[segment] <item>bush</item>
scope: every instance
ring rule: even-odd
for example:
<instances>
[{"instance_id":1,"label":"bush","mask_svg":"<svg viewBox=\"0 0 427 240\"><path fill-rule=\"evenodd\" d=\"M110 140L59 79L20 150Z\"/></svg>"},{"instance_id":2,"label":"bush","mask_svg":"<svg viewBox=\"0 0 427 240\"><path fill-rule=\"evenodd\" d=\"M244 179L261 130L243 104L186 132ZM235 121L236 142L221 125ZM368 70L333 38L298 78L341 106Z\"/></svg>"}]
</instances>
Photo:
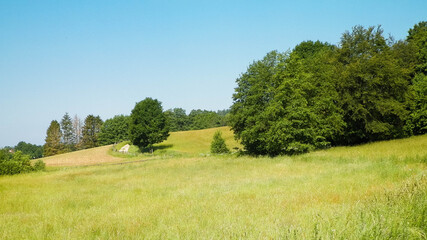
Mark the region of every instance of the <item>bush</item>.
<instances>
[{"instance_id":1,"label":"bush","mask_svg":"<svg viewBox=\"0 0 427 240\"><path fill-rule=\"evenodd\" d=\"M39 169L44 169L44 163L40 160L37 161L34 167L31 166L30 160L30 156L24 154L20 151L15 152L17 153L10 153L2 150L1 152L0 150L0 175L11 175L28 172L36 170L36 165L38 170Z\"/></svg>"},{"instance_id":2,"label":"bush","mask_svg":"<svg viewBox=\"0 0 427 240\"><path fill-rule=\"evenodd\" d=\"M34 171L40 171L45 170L45 163L41 160L37 160L34 165L33 168Z\"/></svg>"},{"instance_id":3,"label":"bush","mask_svg":"<svg viewBox=\"0 0 427 240\"><path fill-rule=\"evenodd\" d=\"M218 131L214 134L213 139L213 140L211 144L211 153L216 154L229 153L230 151L227 147L224 139L222 138L221 133L222 132Z\"/></svg>"}]
</instances>

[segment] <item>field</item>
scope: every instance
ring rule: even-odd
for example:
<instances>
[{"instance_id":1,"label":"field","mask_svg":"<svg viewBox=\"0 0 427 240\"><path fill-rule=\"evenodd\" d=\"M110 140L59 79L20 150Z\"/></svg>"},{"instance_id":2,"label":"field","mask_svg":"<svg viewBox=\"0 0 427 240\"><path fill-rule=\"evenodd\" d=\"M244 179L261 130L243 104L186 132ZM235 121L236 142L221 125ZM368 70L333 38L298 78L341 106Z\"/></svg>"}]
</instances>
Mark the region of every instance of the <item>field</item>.
<instances>
[{"instance_id":1,"label":"field","mask_svg":"<svg viewBox=\"0 0 427 240\"><path fill-rule=\"evenodd\" d=\"M0 177L0 239L326 239L426 239L427 217L427 135L350 147L339 147L297 156L272 158L229 155L211 156L207 154L211 138L201 136L204 132L183 132L171 135L169 141L159 145L154 155L141 154L126 158L113 157L111 152L107 154L108 148L97 148L74 154L89 155L97 150L112 161L101 161L101 163L144 159L148 161L128 164L67 167L67 161L80 161L70 157L47 171L20 175ZM94 160L82 161L80 165L96 164ZM240 146L229 137L227 143ZM213 133L216 129L206 130ZM53 162L53 158L44 160Z\"/></svg>"}]
</instances>

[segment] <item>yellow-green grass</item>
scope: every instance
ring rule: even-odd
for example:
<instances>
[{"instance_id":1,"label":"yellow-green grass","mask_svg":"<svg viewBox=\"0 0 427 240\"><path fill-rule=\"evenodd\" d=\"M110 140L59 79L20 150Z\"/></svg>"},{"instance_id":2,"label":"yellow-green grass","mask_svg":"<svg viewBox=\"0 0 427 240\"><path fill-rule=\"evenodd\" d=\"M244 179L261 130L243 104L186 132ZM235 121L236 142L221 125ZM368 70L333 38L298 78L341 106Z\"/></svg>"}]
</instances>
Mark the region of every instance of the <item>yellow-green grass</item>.
<instances>
[{"instance_id":1,"label":"yellow-green grass","mask_svg":"<svg viewBox=\"0 0 427 240\"><path fill-rule=\"evenodd\" d=\"M52 156L43 158L41 159L45 162L46 166L75 166L90 165L108 163L118 162L123 161L123 159L115 157L109 154L108 155L108 151L113 145L109 145L107 146L100 147L89 149L83 150L62 154Z\"/></svg>"},{"instance_id":2,"label":"yellow-green grass","mask_svg":"<svg viewBox=\"0 0 427 240\"><path fill-rule=\"evenodd\" d=\"M242 146L235 140L233 132L230 129L230 127L221 127L217 128L214 128L199 130L172 132L166 141L155 146L173 151L184 153L210 153L210 145L212 141L214 133L217 131L220 131L226 143L227 147L231 150L242 149Z\"/></svg>"},{"instance_id":3,"label":"yellow-green grass","mask_svg":"<svg viewBox=\"0 0 427 240\"><path fill-rule=\"evenodd\" d=\"M154 155L157 156L196 156L201 154L205 155L210 153L210 146L215 132L220 131L225 141L228 148L233 152L235 152L239 149L243 149L243 146L234 138L234 134L229 127L217 127L219 128L214 128L199 130L182 131L176 132L171 132L167 140L161 143L154 145ZM153 155L149 153L141 154L140 150L135 146L131 145L129 150L129 154L112 153L113 156L122 157L130 157L137 159L139 153L139 158L152 157ZM118 144L114 147L117 151L126 144L131 144L127 141Z\"/></svg>"},{"instance_id":4,"label":"yellow-green grass","mask_svg":"<svg viewBox=\"0 0 427 240\"><path fill-rule=\"evenodd\" d=\"M164 142L155 145L155 156L176 153L182 153L187 155L192 154L209 153L210 149L210 145L213 135L216 131L221 131L223 137L231 150L242 147L234 138L233 132L231 131L229 127L219 127L221 128L216 128L178 132L171 132L169 138ZM109 163L124 162L123 157L129 158L125 161L131 161L154 157L150 154L141 155L137 154L132 154L128 155L119 153L114 153L111 151L112 145L100 147L78 151L42 158L46 165L55 167L62 166L81 166L102 164ZM130 152L135 153L140 150L135 146L131 146ZM124 142L116 146L117 150L129 142ZM176 156L177 154L172 155Z\"/></svg>"},{"instance_id":5,"label":"yellow-green grass","mask_svg":"<svg viewBox=\"0 0 427 240\"><path fill-rule=\"evenodd\" d=\"M269 157L201 156L171 158L165 157L134 164L81 167L11 176L0 177L0 239L7 239L425 239L427 226L427 158L426 151L427 135L418 137L351 147L336 148L293 157Z\"/></svg>"}]
</instances>

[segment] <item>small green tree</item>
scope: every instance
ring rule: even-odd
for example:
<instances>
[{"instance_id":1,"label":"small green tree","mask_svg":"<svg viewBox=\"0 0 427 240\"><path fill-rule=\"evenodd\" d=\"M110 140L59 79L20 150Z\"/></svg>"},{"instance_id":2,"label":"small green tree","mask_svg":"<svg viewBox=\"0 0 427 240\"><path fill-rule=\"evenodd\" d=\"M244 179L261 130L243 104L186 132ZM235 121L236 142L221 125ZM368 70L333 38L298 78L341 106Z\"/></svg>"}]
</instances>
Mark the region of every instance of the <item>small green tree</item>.
<instances>
[{"instance_id":1,"label":"small green tree","mask_svg":"<svg viewBox=\"0 0 427 240\"><path fill-rule=\"evenodd\" d=\"M220 131L216 131L213 137L213 139L211 145L211 153L216 154L229 153L230 151L227 147L225 141L222 137L222 135Z\"/></svg>"},{"instance_id":2,"label":"small green tree","mask_svg":"<svg viewBox=\"0 0 427 240\"><path fill-rule=\"evenodd\" d=\"M136 104L130 116L130 124L129 128L130 138L133 144L141 148L148 148L152 149L153 144L161 142L164 140L166 140L169 135L169 128L167 118L163 111L161 104L157 99L147 98L142 101Z\"/></svg>"}]
</instances>

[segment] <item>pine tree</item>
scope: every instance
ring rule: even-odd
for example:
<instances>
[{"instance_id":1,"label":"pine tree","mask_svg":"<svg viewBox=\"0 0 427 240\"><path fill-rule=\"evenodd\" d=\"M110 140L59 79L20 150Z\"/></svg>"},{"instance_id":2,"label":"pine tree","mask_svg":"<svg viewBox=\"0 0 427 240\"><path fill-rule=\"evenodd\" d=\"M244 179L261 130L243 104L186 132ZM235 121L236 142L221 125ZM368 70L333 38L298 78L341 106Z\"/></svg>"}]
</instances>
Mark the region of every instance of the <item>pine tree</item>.
<instances>
[{"instance_id":1,"label":"pine tree","mask_svg":"<svg viewBox=\"0 0 427 240\"><path fill-rule=\"evenodd\" d=\"M72 122L71 117L67 114L69 113L65 113L60 123L62 132L62 143L63 143L66 150L67 151L71 151L74 149L75 137L75 131L74 131Z\"/></svg>"},{"instance_id":2,"label":"pine tree","mask_svg":"<svg viewBox=\"0 0 427 240\"><path fill-rule=\"evenodd\" d=\"M103 122L99 116L88 115L85 120L85 121L82 132L83 136L82 141L82 147L85 149L99 146L98 137L99 133L100 133Z\"/></svg>"},{"instance_id":3,"label":"pine tree","mask_svg":"<svg viewBox=\"0 0 427 240\"><path fill-rule=\"evenodd\" d=\"M224 139L223 139L220 131L215 132L215 133L213 137L213 140L211 144L211 153L216 154L229 153L230 151L227 147Z\"/></svg>"},{"instance_id":4,"label":"pine tree","mask_svg":"<svg viewBox=\"0 0 427 240\"><path fill-rule=\"evenodd\" d=\"M61 153L62 151L62 146L61 141L62 135L60 127L60 124L55 120L53 120L47 130L47 135L45 141L46 142L44 146L44 156L49 156Z\"/></svg>"}]
</instances>

